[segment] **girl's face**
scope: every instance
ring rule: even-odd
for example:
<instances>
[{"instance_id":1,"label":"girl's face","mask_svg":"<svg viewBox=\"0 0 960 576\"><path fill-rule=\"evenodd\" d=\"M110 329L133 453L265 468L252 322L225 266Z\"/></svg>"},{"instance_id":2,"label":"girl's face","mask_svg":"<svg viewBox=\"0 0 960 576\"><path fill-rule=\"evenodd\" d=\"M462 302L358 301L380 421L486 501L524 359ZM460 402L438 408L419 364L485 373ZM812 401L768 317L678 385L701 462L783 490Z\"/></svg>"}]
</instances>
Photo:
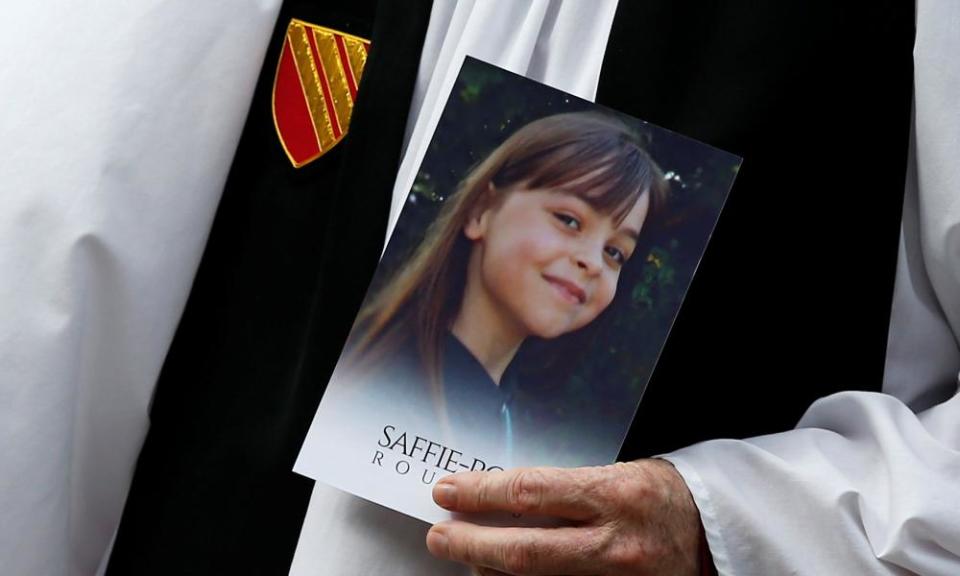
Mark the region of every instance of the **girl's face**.
<instances>
[{"instance_id":1,"label":"girl's face","mask_svg":"<svg viewBox=\"0 0 960 576\"><path fill-rule=\"evenodd\" d=\"M619 225L611 216L597 211L576 195L548 189L525 190L503 191L506 196L494 205L474 215L464 228L465 235L475 243L468 268L467 293L486 301L484 308L499 316L499 322L510 324L520 334L551 338L579 329L594 320L613 300L621 268L634 251L638 235L649 208L649 193L643 194Z\"/></svg>"}]
</instances>

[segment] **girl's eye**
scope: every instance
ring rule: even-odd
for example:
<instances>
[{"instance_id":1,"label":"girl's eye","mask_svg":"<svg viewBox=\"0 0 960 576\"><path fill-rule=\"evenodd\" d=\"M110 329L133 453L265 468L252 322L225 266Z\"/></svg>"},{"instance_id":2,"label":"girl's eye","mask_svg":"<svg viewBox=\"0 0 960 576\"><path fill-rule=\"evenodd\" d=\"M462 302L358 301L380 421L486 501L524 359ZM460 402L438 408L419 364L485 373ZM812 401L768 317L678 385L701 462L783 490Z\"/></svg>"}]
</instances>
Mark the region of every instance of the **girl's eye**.
<instances>
[{"instance_id":1,"label":"girl's eye","mask_svg":"<svg viewBox=\"0 0 960 576\"><path fill-rule=\"evenodd\" d=\"M554 213L554 217L562 223L566 227L575 230L581 230L581 224L579 220L575 217L565 213L559 212Z\"/></svg>"},{"instance_id":2,"label":"girl's eye","mask_svg":"<svg viewBox=\"0 0 960 576\"><path fill-rule=\"evenodd\" d=\"M605 250L608 256L617 263L618 266L622 266L626 261L627 257L624 252L617 248L613 246L607 246Z\"/></svg>"}]
</instances>

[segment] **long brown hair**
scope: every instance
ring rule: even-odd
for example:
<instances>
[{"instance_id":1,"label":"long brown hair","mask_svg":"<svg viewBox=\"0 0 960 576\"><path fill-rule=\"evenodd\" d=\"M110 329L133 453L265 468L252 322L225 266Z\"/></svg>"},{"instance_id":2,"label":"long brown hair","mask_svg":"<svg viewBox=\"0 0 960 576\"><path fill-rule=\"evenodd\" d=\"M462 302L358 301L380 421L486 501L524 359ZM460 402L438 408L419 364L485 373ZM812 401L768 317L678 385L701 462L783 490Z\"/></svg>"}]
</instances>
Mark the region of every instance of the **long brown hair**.
<instances>
[{"instance_id":1,"label":"long brown hair","mask_svg":"<svg viewBox=\"0 0 960 576\"><path fill-rule=\"evenodd\" d=\"M645 150L643 137L615 118L591 112L557 114L536 120L520 128L470 171L453 196L448 199L407 265L390 279L359 313L356 334L349 345L348 363L358 369L368 369L377 365L412 337L415 341L432 396L442 407L443 385L440 375L443 340L459 310L464 289L467 263L472 244L463 234L463 228L472 213L501 201L505 195L527 189L553 189L560 193L575 194L601 213L611 215L619 224L644 192L651 195L645 230L663 206L669 188L660 169Z\"/></svg>"}]
</instances>

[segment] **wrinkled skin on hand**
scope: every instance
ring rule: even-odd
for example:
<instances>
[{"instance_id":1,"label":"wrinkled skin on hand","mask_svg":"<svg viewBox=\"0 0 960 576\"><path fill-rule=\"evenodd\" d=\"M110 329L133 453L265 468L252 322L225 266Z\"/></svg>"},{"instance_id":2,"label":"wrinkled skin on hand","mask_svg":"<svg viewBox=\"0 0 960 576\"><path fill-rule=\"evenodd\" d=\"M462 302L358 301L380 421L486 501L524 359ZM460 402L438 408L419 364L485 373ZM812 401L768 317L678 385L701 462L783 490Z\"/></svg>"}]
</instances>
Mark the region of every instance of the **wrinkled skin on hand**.
<instances>
[{"instance_id":1,"label":"wrinkled skin on hand","mask_svg":"<svg viewBox=\"0 0 960 576\"><path fill-rule=\"evenodd\" d=\"M476 566L478 573L486 575L659 575L695 576L699 574L700 516L690 492L682 478L669 462L657 458L605 466L569 469L555 468L524 468L505 471L459 473L440 479L433 489L434 501L448 510L465 513L495 510L556 517L570 520L569 525L555 528L485 527L462 521L441 522L433 526L427 536L427 548L436 556Z\"/></svg>"}]
</instances>

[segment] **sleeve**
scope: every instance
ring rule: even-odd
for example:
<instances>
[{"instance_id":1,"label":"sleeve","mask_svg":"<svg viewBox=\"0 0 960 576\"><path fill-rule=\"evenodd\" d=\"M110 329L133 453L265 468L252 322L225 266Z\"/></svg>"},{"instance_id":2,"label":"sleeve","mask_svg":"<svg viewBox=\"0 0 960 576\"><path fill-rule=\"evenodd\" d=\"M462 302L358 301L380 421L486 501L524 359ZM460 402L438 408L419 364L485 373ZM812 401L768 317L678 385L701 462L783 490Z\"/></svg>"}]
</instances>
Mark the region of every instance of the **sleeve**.
<instances>
[{"instance_id":1,"label":"sleeve","mask_svg":"<svg viewBox=\"0 0 960 576\"><path fill-rule=\"evenodd\" d=\"M65 0L4 3L0 20L0 99L6 112L0 116L0 519L0 574L94 574L119 524L134 467L149 424L148 411L158 374L184 308L244 122L264 52L281 3L277 0L234 2L98 2L94 8Z\"/></svg>"},{"instance_id":2,"label":"sleeve","mask_svg":"<svg viewBox=\"0 0 960 576\"><path fill-rule=\"evenodd\" d=\"M960 4L944 1L919 3L915 51L915 112L883 393L844 392L818 400L808 410L794 431L742 441L724 440L706 442L663 456L677 467L695 496L718 573L723 575L808 574L960 574L960 406L957 376L960 369L960 201L960 168L954 160L960 152L960 64L949 56L960 51L960 38L954 33L960 23Z\"/></svg>"}]
</instances>

